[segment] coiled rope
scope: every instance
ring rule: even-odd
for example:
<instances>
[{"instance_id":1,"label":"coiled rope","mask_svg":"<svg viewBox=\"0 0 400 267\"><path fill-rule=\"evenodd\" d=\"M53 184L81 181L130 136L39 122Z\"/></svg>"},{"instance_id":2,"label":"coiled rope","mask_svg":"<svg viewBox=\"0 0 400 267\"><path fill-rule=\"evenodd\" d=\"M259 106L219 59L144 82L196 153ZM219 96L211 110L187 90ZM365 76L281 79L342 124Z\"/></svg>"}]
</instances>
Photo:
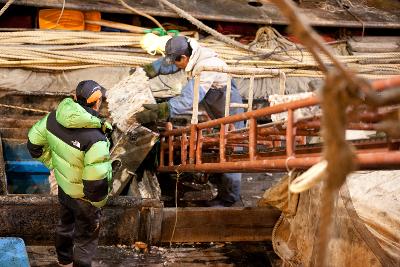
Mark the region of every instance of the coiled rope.
<instances>
[{"instance_id":1,"label":"coiled rope","mask_svg":"<svg viewBox=\"0 0 400 267\"><path fill-rule=\"evenodd\" d=\"M148 56L144 51L140 54L140 41L143 36L142 34L123 33L56 31L44 31L0 32L0 48L2 52L0 56L0 67L18 67L47 70L68 70L102 66L130 66L135 67L150 63L159 57ZM298 51L278 52L279 55L283 56L287 59L283 61L268 59L250 59L237 60L238 57L249 56L251 52L233 48L220 41L210 38L200 41L200 45L214 49L228 65L235 66L260 67L264 68L279 69L286 72L288 77L322 77L322 73L317 68L317 64L310 53L306 51ZM337 55L338 59L367 78L384 78L400 74L400 52L391 53L371 53L359 55ZM123 46L128 51L134 50L136 52L112 51L104 51L103 48L114 49L121 49ZM330 65L330 60L325 57L321 57L325 64ZM274 49L263 49L264 53L272 52Z\"/></svg>"},{"instance_id":2,"label":"coiled rope","mask_svg":"<svg viewBox=\"0 0 400 267\"><path fill-rule=\"evenodd\" d=\"M9 0L2 8L0 11L0 16L4 13L15 0Z\"/></svg>"}]
</instances>

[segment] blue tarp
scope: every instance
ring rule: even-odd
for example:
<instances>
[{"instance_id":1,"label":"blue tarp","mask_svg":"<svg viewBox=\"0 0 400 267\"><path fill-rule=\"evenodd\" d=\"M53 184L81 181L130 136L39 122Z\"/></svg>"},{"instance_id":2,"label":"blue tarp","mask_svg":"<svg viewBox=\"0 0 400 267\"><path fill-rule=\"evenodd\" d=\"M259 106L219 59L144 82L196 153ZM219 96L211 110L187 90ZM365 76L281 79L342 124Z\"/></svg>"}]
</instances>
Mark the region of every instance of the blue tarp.
<instances>
[{"instance_id":1,"label":"blue tarp","mask_svg":"<svg viewBox=\"0 0 400 267\"><path fill-rule=\"evenodd\" d=\"M29 261L24 242L21 238L11 237L0 237L0 267L30 267Z\"/></svg>"},{"instance_id":2,"label":"blue tarp","mask_svg":"<svg viewBox=\"0 0 400 267\"><path fill-rule=\"evenodd\" d=\"M16 143L4 141L3 145L5 165L7 180L8 193L15 194L24 194L45 193L49 192L50 188L48 181L49 171L43 164L36 160L32 159L27 149L26 143Z\"/></svg>"}]
</instances>

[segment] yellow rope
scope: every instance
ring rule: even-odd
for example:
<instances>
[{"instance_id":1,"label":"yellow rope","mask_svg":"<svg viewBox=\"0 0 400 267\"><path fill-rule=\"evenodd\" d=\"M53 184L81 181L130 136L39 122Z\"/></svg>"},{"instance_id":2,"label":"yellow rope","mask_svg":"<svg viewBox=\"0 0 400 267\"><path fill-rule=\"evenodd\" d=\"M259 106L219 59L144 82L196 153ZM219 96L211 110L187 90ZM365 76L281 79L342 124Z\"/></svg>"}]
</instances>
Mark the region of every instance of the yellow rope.
<instances>
[{"instance_id":1,"label":"yellow rope","mask_svg":"<svg viewBox=\"0 0 400 267\"><path fill-rule=\"evenodd\" d=\"M26 108L18 106L3 104L0 103L0 106L3 107L9 108L22 110L31 111L42 113L45 113L46 114L50 112L50 111L35 109L30 108Z\"/></svg>"},{"instance_id":2,"label":"yellow rope","mask_svg":"<svg viewBox=\"0 0 400 267\"><path fill-rule=\"evenodd\" d=\"M174 236L177 224L178 218L178 186L180 175L183 173L177 170L176 171L176 177L175 194L175 219L173 228L170 240L170 248L172 245L172 243Z\"/></svg>"}]
</instances>

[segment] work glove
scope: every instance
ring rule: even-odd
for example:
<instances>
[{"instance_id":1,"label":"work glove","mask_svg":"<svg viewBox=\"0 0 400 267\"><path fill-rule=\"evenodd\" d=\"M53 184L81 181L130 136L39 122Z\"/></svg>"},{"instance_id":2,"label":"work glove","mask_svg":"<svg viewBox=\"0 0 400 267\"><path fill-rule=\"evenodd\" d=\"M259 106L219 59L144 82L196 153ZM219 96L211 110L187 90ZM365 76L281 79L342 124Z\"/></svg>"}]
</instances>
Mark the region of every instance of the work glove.
<instances>
[{"instance_id":1,"label":"work glove","mask_svg":"<svg viewBox=\"0 0 400 267\"><path fill-rule=\"evenodd\" d=\"M142 106L146 109L145 110L136 114L136 118L139 123L144 124L158 121L159 120L164 120L168 118L169 116L169 106L167 102L162 102L164 103L156 104L145 104Z\"/></svg>"},{"instance_id":2,"label":"work glove","mask_svg":"<svg viewBox=\"0 0 400 267\"><path fill-rule=\"evenodd\" d=\"M148 78L151 79L157 76L158 74L154 68L153 64L147 64L143 66L143 70L144 70Z\"/></svg>"},{"instance_id":3,"label":"work glove","mask_svg":"<svg viewBox=\"0 0 400 267\"><path fill-rule=\"evenodd\" d=\"M108 141L109 145L109 149L111 149L112 148L114 144L112 138L112 134L114 130L111 124L112 123L110 123L104 119L101 119L101 129L102 131L105 135Z\"/></svg>"},{"instance_id":4,"label":"work glove","mask_svg":"<svg viewBox=\"0 0 400 267\"><path fill-rule=\"evenodd\" d=\"M108 134L110 137L113 131L113 128L111 124L112 123L110 123L104 119L102 119L101 122L101 129L103 133L107 136Z\"/></svg>"}]
</instances>

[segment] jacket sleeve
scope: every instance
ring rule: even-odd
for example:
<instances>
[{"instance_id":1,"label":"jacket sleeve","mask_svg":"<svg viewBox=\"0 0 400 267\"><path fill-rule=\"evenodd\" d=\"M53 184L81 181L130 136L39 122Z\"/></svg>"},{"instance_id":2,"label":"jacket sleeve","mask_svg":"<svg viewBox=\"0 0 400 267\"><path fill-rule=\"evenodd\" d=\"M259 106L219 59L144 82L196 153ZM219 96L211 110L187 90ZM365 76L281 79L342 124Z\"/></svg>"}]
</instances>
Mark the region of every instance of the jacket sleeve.
<instances>
[{"instance_id":1,"label":"jacket sleeve","mask_svg":"<svg viewBox=\"0 0 400 267\"><path fill-rule=\"evenodd\" d=\"M28 134L27 148L30 153L32 157L44 163L49 169L53 169L51 157L51 152L48 144L47 137L47 131L46 126L48 115L43 118L33 125Z\"/></svg>"},{"instance_id":2,"label":"jacket sleeve","mask_svg":"<svg viewBox=\"0 0 400 267\"><path fill-rule=\"evenodd\" d=\"M90 147L90 149L85 153L84 160L84 166L82 178L83 182L83 191L85 195L85 198L89 200L93 205L97 207L101 207L105 205L107 200L111 182L112 174L112 170L109 151L109 143L105 141L98 141Z\"/></svg>"},{"instance_id":3,"label":"jacket sleeve","mask_svg":"<svg viewBox=\"0 0 400 267\"><path fill-rule=\"evenodd\" d=\"M170 114L171 117L178 115L186 114L192 111L193 107L194 85L194 79L192 79L188 81L188 82L183 88L180 95L172 98L168 101ZM206 92L202 86L200 84L199 91L199 102L202 101L205 96Z\"/></svg>"},{"instance_id":4,"label":"jacket sleeve","mask_svg":"<svg viewBox=\"0 0 400 267\"><path fill-rule=\"evenodd\" d=\"M164 57L161 58L155 61L150 64L146 65L143 67L149 78L153 78L159 75L164 75L173 74L179 71L179 70L175 64L166 64L164 60Z\"/></svg>"}]
</instances>

